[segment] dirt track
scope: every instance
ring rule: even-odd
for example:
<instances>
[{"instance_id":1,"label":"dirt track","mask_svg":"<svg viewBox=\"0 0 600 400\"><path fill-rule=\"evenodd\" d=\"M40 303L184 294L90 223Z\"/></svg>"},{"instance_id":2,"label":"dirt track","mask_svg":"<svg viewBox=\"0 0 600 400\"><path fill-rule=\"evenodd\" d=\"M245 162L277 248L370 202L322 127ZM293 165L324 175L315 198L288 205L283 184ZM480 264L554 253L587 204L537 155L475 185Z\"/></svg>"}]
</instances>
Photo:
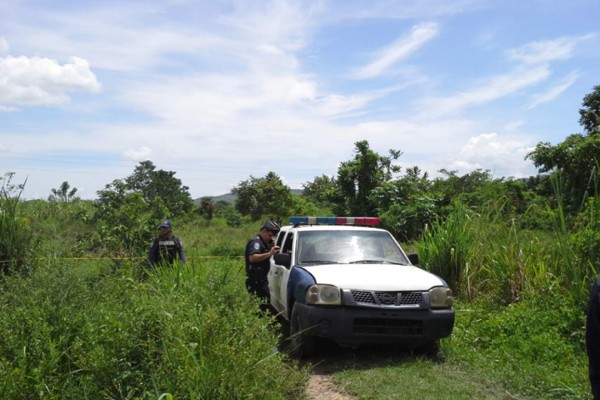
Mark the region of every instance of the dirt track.
<instances>
[{"instance_id":1,"label":"dirt track","mask_svg":"<svg viewBox=\"0 0 600 400\"><path fill-rule=\"evenodd\" d=\"M309 400L353 400L356 398L343 392L343 388L338 388L331 380L328 375L324 375L316 373L313 373L309 379L306 390L306 395Z\"/></svg>"}]
</instances>

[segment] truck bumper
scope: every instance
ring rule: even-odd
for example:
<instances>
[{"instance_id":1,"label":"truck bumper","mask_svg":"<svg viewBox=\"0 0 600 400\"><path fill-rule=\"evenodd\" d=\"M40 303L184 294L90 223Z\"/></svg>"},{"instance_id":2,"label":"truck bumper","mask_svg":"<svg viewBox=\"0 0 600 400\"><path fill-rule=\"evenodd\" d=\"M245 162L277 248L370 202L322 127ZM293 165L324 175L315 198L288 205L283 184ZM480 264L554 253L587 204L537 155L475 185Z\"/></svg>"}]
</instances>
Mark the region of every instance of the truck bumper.
<instances>
[{"instance_id":1,"label":"truck bumper","mask_svg":"<svg viewBox=\"0 0 600 400\"><path fill-rule=\"evenodd\" d=\"M341 306L327 307L302 304L296 303L300 317L300 325L307 334L331 339L343 345L357 345L365 343L378 343L382 342L395 343L422 344L434 341L449 336L453 330L455 314L453 309L435 310L409 309L390 309L380 310L369 308Z\"/></svg>"}]
</instances>

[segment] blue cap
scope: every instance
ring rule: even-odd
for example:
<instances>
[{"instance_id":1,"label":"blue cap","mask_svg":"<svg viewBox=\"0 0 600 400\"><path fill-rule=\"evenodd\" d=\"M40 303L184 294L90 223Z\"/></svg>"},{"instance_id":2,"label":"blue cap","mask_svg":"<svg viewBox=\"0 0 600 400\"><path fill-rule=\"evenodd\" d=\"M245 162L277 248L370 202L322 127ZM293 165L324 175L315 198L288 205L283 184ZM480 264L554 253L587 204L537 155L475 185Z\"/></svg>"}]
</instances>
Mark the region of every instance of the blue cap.
<instances>
[{"instance_id":1,"label":"blue cap","mask_svg":"<svg viewBox=\"0 0 600 400\"><path fill-rule=\"evenodd\" d=\"M159 226L159 228L172 228L172 225L170 221L171 220L165 219L163 220L162 220Z\"/></svg>"},{"instance_id":2,"label":"blue cap","mask_svg":"<svg viewBox=\"0 0 600 400\"><path fill-rule=\"evenodd\" d=\"M270 231L274 234L278 234L280 230L280 227L275 222L268 220L263 224L262 229L266 229Z\"/></svg>"}]
</instances>

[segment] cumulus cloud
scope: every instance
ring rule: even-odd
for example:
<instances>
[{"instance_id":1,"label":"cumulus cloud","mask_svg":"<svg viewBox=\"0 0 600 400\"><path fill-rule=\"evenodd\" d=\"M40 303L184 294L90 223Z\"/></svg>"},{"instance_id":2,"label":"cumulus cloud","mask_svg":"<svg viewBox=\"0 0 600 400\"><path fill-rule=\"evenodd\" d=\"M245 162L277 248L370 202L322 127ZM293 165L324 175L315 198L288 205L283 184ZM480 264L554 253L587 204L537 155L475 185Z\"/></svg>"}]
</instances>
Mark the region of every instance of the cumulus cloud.
<instances>
[{"instance_id":1,"label":"cumulus cloud","mask_svg":"<svg viewBox=\"0 0 600 400\"><path fill-rule=\"evenodd\" d=\"M29 105L53 105L62 104L69 101L69 92L99 92L101 87L95 75L90 69L90 65L86 60L75 57L71 58L69 63L61 65L56 61L48 58L8 56L0 59L0 106L4 105L5 107Z\"/></svg>"},{"instance_id":2,"label":"cumulus cloud","mask_svg":"<svg viewBox=\"0 0 600 400\"><path fill-rule=\"evenodd\" d=\"M439 29L437 24L433 23L424 23L413 27L409 35L400 37L392 44L378 51L374 60L356 71L353 75L359 79L367 79L379 76L399 61L408 57L414 53L426 43L437 35Z\"/></svg>"},{"instance_id":3,"label":"cumulus cloud","mask_svg":"<svg viewBox=\"0 0 600 400\"><path fill-rule=\"evenodd\" d=\"M152 158L153 153L152 149L146 146L142 146L137 149L130 149L123 151L123 156L128 159L134 161L142 161L147 160Z\"/></svg>"},{"instance_id":4,"label":"cumulus cloud","mask_svg":"<svg viewBox=\"0 0 600 400\"><path fill-rule=\"evenodd\" d=\"M452 164L452 169L458 169L462 172L469 172L478 169L485 169L489 170L496 176L511 176L516 178L526 176L526 173L523 167L525 156L534 149L522 141L511 139L501 139L497 133L489 133L471 137L463 147Z\"/></svg>"}]
</instances>

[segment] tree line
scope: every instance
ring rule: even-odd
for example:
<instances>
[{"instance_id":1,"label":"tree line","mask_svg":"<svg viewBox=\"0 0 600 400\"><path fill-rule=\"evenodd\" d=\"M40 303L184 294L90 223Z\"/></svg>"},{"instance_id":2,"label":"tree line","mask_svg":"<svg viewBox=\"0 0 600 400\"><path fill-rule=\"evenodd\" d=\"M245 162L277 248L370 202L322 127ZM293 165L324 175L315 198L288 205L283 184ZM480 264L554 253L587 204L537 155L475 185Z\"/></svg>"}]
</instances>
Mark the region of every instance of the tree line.
<instances>
[{"instance_id":1,"label":"tree line","mask_svg":"<svg viewBox=\"0 0 600 400\"><path fill-rule=\"evenodd\" d=\"M384 226L403 242L417 241L427 226L446 217L457 203L476 211L492 206L500 209L504 217L524 229L544 229L555 223L547 209L560 206L582 226L595 213L594 200L598 193L598 172L600 149L600 85L583 99L579 122L584 132L570 135L556 146L542 141L526 156L539 170L539 175L521 179L507 178L494 178L489 170L480 169L461 175L456 171L441 169L441 176L433 179L417 166L403 169L397 163L403 152L392 148L384 156L375 152L366 140L356 142L352 158L341 163L335 176L321 175L304 184L301 193L296 196L273 170L262 177L251 176L231 189L235 203L216 202L210 197L202 197L197 205L190 196L189 189L175 176L177 172L160 170L149 160L140 162L131 175L123 179L116 179L98 192L98 199L90 204L93 210L85 219L99 227L81 239L91 248L109 247L118 254L140 254L155 231L155 222L163 218L184 219L199 214L207 224L216 216L224 218L231 227L266 218L284 222L289 215L379 216ZM76 196L77 188L71 188L67 181L52 191L48 200L55 203L81 202ZM18 197L20 187L11 183L12 173L7 173L1 180L3 199Z\"/></svg>"}]
</instances>

